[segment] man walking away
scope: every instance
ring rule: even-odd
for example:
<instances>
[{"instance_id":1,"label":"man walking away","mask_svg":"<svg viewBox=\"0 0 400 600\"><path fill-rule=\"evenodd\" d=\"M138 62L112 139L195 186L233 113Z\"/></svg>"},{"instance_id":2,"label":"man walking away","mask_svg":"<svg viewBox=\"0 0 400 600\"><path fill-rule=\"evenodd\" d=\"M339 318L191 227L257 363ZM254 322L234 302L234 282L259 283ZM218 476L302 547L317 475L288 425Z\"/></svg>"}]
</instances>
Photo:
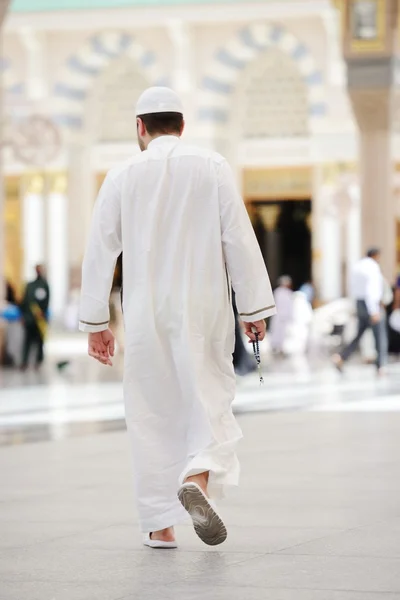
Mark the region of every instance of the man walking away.
<instances>
[{"instance_id":1,"label":"man walking away","mask_svg":"<svg viewBox=\"0 0 400 600\"><path fill-rule=\"evenodd\" d=\"M236 391L232 359L234 340L234 321L230 295L230 278L236 294L237 307L249 338L255 340L254 328L260 340L265 336L265 319L275 312L274 301L265 265L243 202L236 188L233 175L225 159L218 154L187 145L180 140L184 125L182 104L178 96L169 88L155 87L143 92L136 107L138 140L142 152L108 173L96 203L83 269L80 321L80 329L89 333L89 354L104 364L111 365L114 352L114 337L109 328L109 298L116 260L123 251L123 300L125 335L124 395L127 425L133 448L136 490L140 523L146 545L157 548L177 547L173 526L190 515L197 533L206 544L215 545L225 541L226 529L209 497L220 493L223 487L238 484L239 467L234 448L242 435L230 408Z\"/></svg>"},{"instance_id":2,"label":"man walking away","mask_svg":"<svg viewBox=\"0 0 400 600\"><path fill-rule=\"evenodd\" d=\"M23 353L21 369L25 370L28 365L30 353L34 346L36 349L35 365L38 369L44 360L44 343L47 331L48 313L50 298L50 293L48 283L45 276L45 271L43 265L37 265L35 269L37 276L35 280L27 284L25 292L21 304L21 310L24 329L24 338Z\"/></svg>"},{"instance_id":3,"label":"man walking away","mask_svg":"<svg viewBox=\"0 0 400 600\"><path fill-rule=\"evenodd\" d=\"M351 275L351 282L350 287L352 296L356 301L356 305L358 324L358 330L356 336L351 343L344 348L341 353L333 355L333 361L337 369L342 372L344 363L358 347L361 339L367 329L371 326L374 336L377 355L376 365L378 374L382 374L387 361L387 345L386 324L382 305L384 289L384 279L379 264L380 250L376 248L371 248L365 257L356 263Z\"/></svg>"}]
</instances>

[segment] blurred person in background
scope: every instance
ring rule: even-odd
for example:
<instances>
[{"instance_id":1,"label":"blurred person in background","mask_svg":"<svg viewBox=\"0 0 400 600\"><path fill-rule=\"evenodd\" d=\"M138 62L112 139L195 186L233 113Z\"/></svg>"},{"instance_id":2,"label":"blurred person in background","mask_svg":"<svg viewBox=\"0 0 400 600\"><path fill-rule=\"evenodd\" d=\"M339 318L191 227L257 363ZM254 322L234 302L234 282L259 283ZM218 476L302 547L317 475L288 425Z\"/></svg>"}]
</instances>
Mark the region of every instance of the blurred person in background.
<instances>
[{"instance_id":1,"label":"blurred person in background","mask_svg":"<svg viewBox=\"0 0 400 600\"><path fill-rule=\"evenodd\" d=\"M396 279L394 287L394 293L393 310L397 310L400 309L400 273L396 278Z\"/></svg>"},{"instance_id":2,"label":"blurred person in background","mask_svg":"<svg viewBox=\"0 0 400 600\"><path fill-rule=\"evenodd\" d=\"M303 293L310 305L314 305L313 304L315 297L315 290L312 281L307 281L300 286L299 291Z\"/></svg>"},{"instance_id":3,"label":"blurred person in background","mask_svg":"<svg viewBox=\"0 0 400 600\"><path fill-rule=\"evenodd\" d=\"M274 291L274 295L277 313L271 320L270 333L270 343L273 352L277 354L284 354L284 347L289 325L290 325L293 319L293 302L294 300L292 287L293 283L291 277L287 275L279 277L278 286Z\"/></svg>"},{"instance_id":4,"label":"blurred person in background","mask_svg":"<svg viewBox=\"0 0 400 600\"><path fill-rule=\"evenodd\" d=\"M352 270L350 283L351 295L356 302L358 329L355 338L339 353L332 357L333 363L339 371L343 371L343 365L359 346L360 341L367 329L371 328L374 336L376 351L376 365L378 374L382 374L387 361L387 338L385 313L383 304L385 287L384 280L379 263L381 253L378 248L371 248L365 257L358 261Z\"/></svg>"},{"instance_id":5,"label":"blurred person in background","mask_svg":"<svg viewBox=\"0 0 400 600\"><path fill-rule=\"evenodd\" d=\"M21 315L16 293L15 288L11 282L6 279L5 286L6 290L5 305L0 312L0 317L5 323L5 334L1 351L1 363L5 366L15 366L19 365L21 360L22 338L22 329L20 319Z\"/></svg>"},{"instance_id":6,"label":"blurred person in background","mask_svg":"<svg viewBox=\"0 0 400 600\"><path fill-rule=\"evenodd\" d=\"M300 291L293 292L292 313L292 317L288 323L286 331L283 349L284 354L291 355L302 355L306 354L310 347L311 331L311 326L313 318L313 309L305 293Z\"/></svg>"},{"instance_id":7,"label":"blurred person in background","mask_svg":"<svg viewBox=\"0 0 400 600\"><path fill-rule=\"evenodd\" d=\"M223 157L207 150L186 145L180 139L184 128L183 109L180 98L170 88L157 87L146 90L139 98L136 109L138 140L142 152L109 172L100 191L95 207L83 268L80 320L80 329L89 333L89 354L105 365L111 365L115 340L109 328L109 300L116 260L123 250L123 304L125 327L124 395L127 425L133 448L139 517L145 545L155 548L176 548L174 525L191 515L197 535L208 545L218 545L226 539L226 528L208 497L218 495L224 486L237 484L239 471L235 448L242 434L230 408L235 394L235 378L232 360L234 337L234 321L230 295L230 276L236 295L236 303L248 337L255 341L254 327L261 341L265 335L265 318L275 313L275 305L265 264L243 201L237 190L233 173Z\"/></svg>"},{"instance_id":8,"label":"blurred person in background","mask_svg":"<svg viewBox=\"0 0 400 600\"><path fill-rule=\"evenodd\" d=\"M23 325L24 327L24 339L21 369L25 371L28 366L31 350L35 349L36 354L35 359L35 367L39 368L44 359L44 344L47 331L50 296L50 292L43 265L37 265L35 268L37 276L35 280L27 284L20 306Z\"/></svg>"},{"instance_id":9,"label":"blurred person in background","mask_svg":"<svg viewBox=\"0 0 400 600\"><path fill-rule=\"evenodd\" d=\"M382 345L388 355L389 350L388 319L388 311L390 312L393 302L393 291L388 281L383 277L383 292L381 306L381 311L383 323L382 328ZM374 337L371 327L369 328L361 339L360 342L360 351L363 361L367 364L376 364L376 351Z\"/></svg>"},{"instance_id":10,"label":"blurred person in background","mask_svg":"<svg viewBox=\"0 0 400 600\"><path fill-rule=\"evenodd\" d=\"M397 275L393 288L393 293L394 295L392 304L387 309L389 326L388 330L389 344L389 352L398 355L400 354L400 275Z\"/></svg>"},{"instance_id":11,"label":"blurred person in background","mask_svg":"<svg viewBox=\"0 0 400 600\"><path fill-rule=\"evenodd\" d=\"M7 304L16 306L18 304L15 289L11 282L7 280L6 283L6 302Z\"/></svg>"}]
</instances>

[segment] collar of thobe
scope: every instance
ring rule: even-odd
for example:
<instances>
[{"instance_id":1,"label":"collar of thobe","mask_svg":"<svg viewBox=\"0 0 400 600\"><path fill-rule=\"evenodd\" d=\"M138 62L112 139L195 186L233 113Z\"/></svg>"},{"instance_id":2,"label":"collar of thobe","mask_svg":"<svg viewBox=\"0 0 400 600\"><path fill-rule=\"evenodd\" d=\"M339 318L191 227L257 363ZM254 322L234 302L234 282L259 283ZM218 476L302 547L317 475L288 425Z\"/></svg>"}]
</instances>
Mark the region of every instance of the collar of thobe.
<instances>
[{"instance_id":1,"label":"collar of thobe","mask_svg":"<svg viewBox=\"0 0 400 600\"><path fill-rule=\"evenodd\" d=\"M175 135L163 135L154 139L148 144L148 148L164 144L175 144L180 141L180 137L179 137Z\"/></svg>"}]
</instances>

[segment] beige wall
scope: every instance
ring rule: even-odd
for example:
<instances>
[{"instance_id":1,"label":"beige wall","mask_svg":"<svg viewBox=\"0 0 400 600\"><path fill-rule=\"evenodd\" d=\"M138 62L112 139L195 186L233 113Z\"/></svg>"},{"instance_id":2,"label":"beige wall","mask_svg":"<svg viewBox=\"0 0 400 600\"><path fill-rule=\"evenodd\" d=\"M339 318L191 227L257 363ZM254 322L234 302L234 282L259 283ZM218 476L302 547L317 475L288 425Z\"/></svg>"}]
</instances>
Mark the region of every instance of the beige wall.
<instances>
[{"instance_id":1,"label":"beige wall","mask_svg":"<svg viewBox=\"0 0 400 600\"><path fill-rule=\"evenodd\" d=\"M257 14L249 21L248 3L243 0L243 18L234 20L230 21L230 14L226 11L226 20L215 23L196 22L194 6L191 22L186 25L191 42L189 68L195 88L184 98L188 108L188 126L187 137L226 152L236 168L239 181L243 168L301 165L311 167L328 162L354 162L357 158L356 129L345 85L332 83L329 78L331 52L325 26L319 12L305 18L295 17L285 12L286 0L276 3L273 23L281 24L311 50L316 65L324 74L328 113L322 121L321 132L304 138L265 139L246 141L241 138L234 119L223 128L221 139L212 133L212 129L195 120L200 100L199 89L204 76L208 71L216 51L230 42L243 27L257 21ZM76 268L82 257L85 235L95 192L95 176L99 169L106 170L132 151L133 147L125 142L121 144L94 145L89 129L84 128L80 135L71 140L63 136L63 146L56 167L70 174L69 205L70 264ZM52 93L54 83L62 78L67 59L82 48L88 39L104 29L91 29L81 24L74 30L63 30L58 19L57 30L40 31L38 38L44 49L44 71L49 95L40 102L32 105L31 110L50 114L54 100ZM133 35L145 47L156 54L161 70L170 76L172 81L177 55L169 30L166 13L163 23L156 26L136 27L134 19L119 23L120 30ZM11 59L13 70L22 81L26 78L28 63L27 50L21 42L21 33L9 29L4 38L4 54ZM26 168L10 159L5 163L8 172ZM94 103L102 100L93 96L87 104L86 111L97 108ZM314 202L319 202L322 195L315 191ZM229 99L235 109L235 95ZM281 16L276 16L280 6L282 11ZM400 143L397 154L400 160Z\"/></svg>"}]
</instances>

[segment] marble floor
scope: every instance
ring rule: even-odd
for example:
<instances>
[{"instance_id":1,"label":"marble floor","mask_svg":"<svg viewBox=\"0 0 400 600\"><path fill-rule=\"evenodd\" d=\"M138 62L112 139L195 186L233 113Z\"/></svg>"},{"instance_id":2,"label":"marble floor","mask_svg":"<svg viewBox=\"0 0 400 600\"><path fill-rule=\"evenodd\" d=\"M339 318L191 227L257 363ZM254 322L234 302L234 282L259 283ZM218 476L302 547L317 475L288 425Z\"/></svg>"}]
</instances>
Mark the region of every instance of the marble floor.
<instances>
[{"instance_id":1,"label":"marble floor","mask_svg":"<svg viewBox=\"0 0 400 600\"><path fill-rule=\"evenodd\" d=\"M123 357L117 355L113 368L103 367L86 356L86 336L76 335L53 336L47 346L47 363L40 372L30 371L22 373L17 370L0 370L0 445L47 439L61 439L70 435L124 429L124 409L122 395L122 385ZM377 378L373 366L359 364L356 360L348 365L343 377L337 373L326 356L299 357L285 360L277 360L265 355L263 361L264 385L260 386L257 373L244 377L238 377L236 398L234 404L234 413L296 410L319 411L380 411L396 412L400 410L400 363L392 360L386 377ZM69 364L59 371L57 367L58 362L66 360Z\"/></svg>"},{"instance_id":2,"label":"marble floor","mask_svg":"<svg viewBox=\"0 0 400 600\"><path fill-rule=\"evenodd\" d=\"M86 359L80 340L74 338L49 348L48 366L40 373L0 372L0 600L182 600L187 598L211 600L400 600L400 367L393 363L386 378L378 379L371 367L352 364L341 378L325 360L265 362L265 385L260 388L256 374L239 381L235 410L245 436L240 446L241 485L223 501L220 508L228 527L228 541L214 550L202 545L188 524L178 528L179 550L158 551L142 548L134 499L129 444L124 427L119 361L113 369L103 369ZM55 366L60 357L71 361L61 373Z\"/></svg>"}]
</instances>

